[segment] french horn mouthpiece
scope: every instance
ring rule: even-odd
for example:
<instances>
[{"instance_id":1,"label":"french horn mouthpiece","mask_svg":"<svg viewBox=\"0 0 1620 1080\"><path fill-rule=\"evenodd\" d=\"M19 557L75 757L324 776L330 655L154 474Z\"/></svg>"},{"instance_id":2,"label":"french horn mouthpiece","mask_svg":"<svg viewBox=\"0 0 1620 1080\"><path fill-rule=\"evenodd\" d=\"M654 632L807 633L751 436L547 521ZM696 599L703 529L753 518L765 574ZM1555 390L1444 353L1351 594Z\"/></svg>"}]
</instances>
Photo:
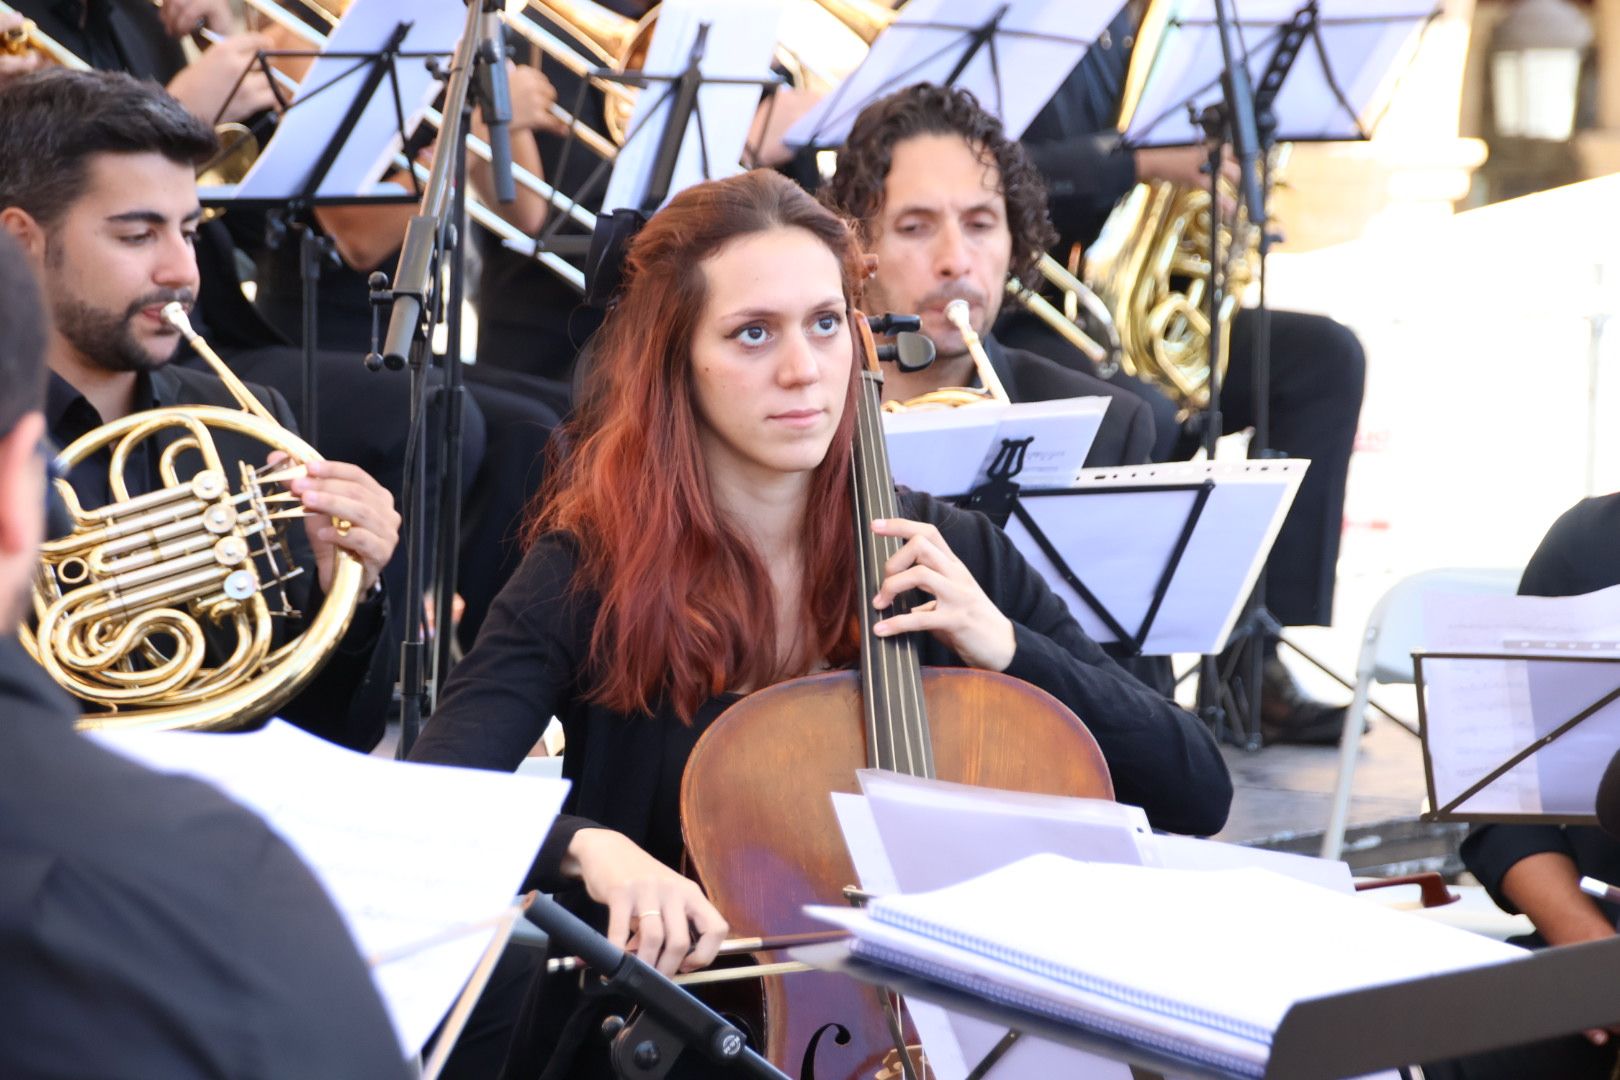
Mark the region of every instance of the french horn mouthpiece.
<instances>
[{"instance_id":1,"label":"french horn mouthpiece","mask_svg":"<svg viewBox=\"0 0 1620 1080\"><path fill-rule=\"evenodd\" d=\"M170 301L162 307L161 314L164 319L179 330L188 339L195 335L183 305L177 301Z\"/></svg>"}]
</instances>

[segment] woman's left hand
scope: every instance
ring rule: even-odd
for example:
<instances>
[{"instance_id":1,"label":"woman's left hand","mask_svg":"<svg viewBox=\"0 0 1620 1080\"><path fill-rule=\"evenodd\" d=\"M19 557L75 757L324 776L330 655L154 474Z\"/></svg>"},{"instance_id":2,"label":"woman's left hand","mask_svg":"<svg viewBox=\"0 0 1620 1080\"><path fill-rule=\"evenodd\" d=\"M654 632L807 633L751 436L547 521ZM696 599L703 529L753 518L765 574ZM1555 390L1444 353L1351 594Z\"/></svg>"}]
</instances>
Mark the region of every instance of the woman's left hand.
<instances>
[{"instance_id":1,"label":"woman's left hand","mask_svg":"<svg viewBox=\"0 0 1620 1080\"><path fill-rule=\"evenodd\" d=\"M883 580L872 604L879 611L887 610L898 595L916 588L934 597L907 613L886 618L874 625L874 633L884 636L925 629L951 648L970 666L1001 672L1012 662L1016 646L1013 624L988 597L964 564L956 557L935 525L898 518L875 520L871 526L876 534L903 539L902 548L883 565Z\"/></svg>"}]
</instances>

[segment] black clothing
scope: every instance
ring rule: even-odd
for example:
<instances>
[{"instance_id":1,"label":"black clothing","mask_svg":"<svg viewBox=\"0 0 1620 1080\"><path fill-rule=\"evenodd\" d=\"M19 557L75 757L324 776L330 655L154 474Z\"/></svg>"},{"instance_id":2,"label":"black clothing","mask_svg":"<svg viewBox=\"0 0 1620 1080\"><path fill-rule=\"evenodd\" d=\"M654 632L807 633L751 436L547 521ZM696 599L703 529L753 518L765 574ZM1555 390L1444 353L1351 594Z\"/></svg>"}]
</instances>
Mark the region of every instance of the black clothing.
<instances>
[{"instance_id":1,"label":"black clothing","mask_svg":"<svg viewBox=\"0 0 1620 1080\"><path fill-rule=\"evenodd\" d=\"M259 820L204 783L149 771L74 732L75 706L11 638L0 638L0 897L0 1074L10 1078L241 1078L300 1077L405 1078L402 1052L353 940L319 884L291 850Z\"/></svg>"},{"instance_id":2,"label":"black clothing","mask_svg":"<svg viewBox=\"0 0 1620 1080\"><path fill-rule=\"evenodd\" d=\"M991 364L1012 402L1042 401L1089 396L1107 396L1109 404L1084 463L1088 467L1104 467L1147 463L1154 440L1154 419L1147 405L1138 397L1092 375L1067 368L1041 355L1004 345L993 335L987 335L983 342Z\"/></svg>"},{"instance_id":3,"label":"black clothing","mask_svg":"<svg viewBox=\"0 0 1620 1080\"><path fill-rule=\"evenodd\" d=\"M312 733L353 749L368 750L381 740L398 652L382 632L387 616L387 604L380 595L362 601L346 634L316 678L297 696L278 710L278 715ZM174 405L215 405L237 409L236 400L214 375L171 365L137 377L135 410ZM46 416L50 437L62 447L103 424L94 407L66 381L52 372L48 382ZM286 532L295 560L304 572L288 584L289 597L300 612L316 612L323 600L302 523L294 521ZM107 475L111 455L105 448L77 465L68 477L84 508L93 509L112 501ZM132 497L157 489L161 484L154 444L167 445L180 435L177 431L145 441L131 460L125 477ZM234 463L240 461L260 467L268 450L254 440L215 430L215 441L235 487ZM249 386L283 426L297 431L286 402L271 389Z\"/></svg>"},{"instance_id":4,"label":"black clothing","mask_svg":"<svg viewBox=\"0 0 1620 1080\"><path fill-rule=\"evenodd\" d=\"M165 84L187 63L181 44L165 32L155 6L148 0L15 0L10 5L35 22L43 32L97 70L121 71Z\"/></svg>"},{"instance_id":5,"label":"black clothing","mask_svg":"<svg viewBox=\"0 0 1620 1080\"><path fill-rule=\"evenodd\" d=\"M650 716L619 714L581 698L595 602L571 590L576 559L570 543L556 538L534 546L498 600L475 647L452 674L435 714L411 753L414 760L515 770L553 714L561 720L566 736L564 775L573 782L563 819L548 838L534 884L558 887L558 866L572 832L592 821L621 832L672 866L679 857L678 782L694 740L737 695L721 694L704 705L691 725L682 725L665 705ZM1046 689L1082 716L1104 750L1119 800L1143 806L1157 828L1203 834L1219 831L1232 793L1224 762L1203 724L1124 674L1081 630L1063 605L999 530L980 514L956 510L925 495L902 494L902 510L908 517L934 523L989 596L1014 623L1018 648L1007 673ZM930 635L918 637L923 664L961 667L961 661Z\"/></svg>"},{"instance_id":6,"label":"black clothing","mask_svg":"<svg viewBox=\"0 0 1620 1080\"><path fill-rule=\"evenodd\" d=\"M1620 494L1585 500L1563 514L1549 531L1525 568L1519 587L1520 595L1553 596L1581 595L1620 584L1620 562L1613 540L1620 528ZM1503 911L1519 913L1502 889L1503 879L1514 864L1531 855L1549 852L1569 856L1580 874L1612 882L1620 879L1620 844L1596 826L1493 824L1473 826L1460 848L1463 861ZM1438 1080L1518 1080L1525 1077L1556 1077L1560 1080L1608 1080L1616 1063L1616 1046L1595 1047L1577 1035L1426 1067L1424 1073ZM1540 948L1547 944L1538 932L1515 942ZM1599 905L1612 923L1620 916L1620 908L1600 901Z\"/></svg>"},{"instance_id":7,"label":"black clothing","mask_svg":"<svg viewBox=\"0 0 1620 1080\"><path fill-rule=\"evenodd\" d=\"M1273 311L1270 346L1269 447L1311 462L1268 561L1267 605L1285 626L1330 623L1346 476L1363 393L1365 359L1360 344L1349 330L1323 316ZM1116 125L1137 20L1127 4L1025 132L1021 140L1048 183L1049 213L1060 234L1059 251L1093 242L1112 207L1136 181L1133 153L1119 143ZM1222 395L1222 431L1227 434L1253 425L1253 348L1256 320L1253 312L1243 311L1233 321L1226 383ZM1089 361L1041 324L1021 317L998 329L1009 341L1091 372ZM1166 419L1176 408L1155 386L1124 379L1125 389L1148 392L1160 433L1159 456L1175 451Z\"/></svg>"},{"instance_id":8,"label":"black clothing","mask_svg":"<svg viewBox=\"0 0 1620 1080\"><path fill-rule=\"evenodd\" d=\"M517 564L523 511L543 481L545 446L560 417L552 404L567 397L556 385L542 378L505 370L486 371L482 356L478 364L462 367L465 413L478 416L469 447L483 462L474 474L464 468L457 591L466 604L457 632L463 644L471 644L493 601ZM336 298L341 295L367 295L363 274L346 267L323 271L317 333L321 349L361 355L370 348L370 314ZM302 341L301 302L296 294L262 304L264 313L293 341ZM400 453L394 471L402 473L407 412L403 402L390 429L400 440ZM408 380L400 375L367 373L356 364L361 374L388 384L401 395L408 393ZM274 250L261 254L261 267L274 266L282 256ZM431 372L432 386L442 387L442 372ZM438 431L437 409L430 410L431 431ZM430 490L429 514L437 508L437 493ZM371 406L354 399L350 407L364 411ZM297 256L296 237L283 246ZM396 561L403 573L404 544Z\"/></svg>"}]
</instances>

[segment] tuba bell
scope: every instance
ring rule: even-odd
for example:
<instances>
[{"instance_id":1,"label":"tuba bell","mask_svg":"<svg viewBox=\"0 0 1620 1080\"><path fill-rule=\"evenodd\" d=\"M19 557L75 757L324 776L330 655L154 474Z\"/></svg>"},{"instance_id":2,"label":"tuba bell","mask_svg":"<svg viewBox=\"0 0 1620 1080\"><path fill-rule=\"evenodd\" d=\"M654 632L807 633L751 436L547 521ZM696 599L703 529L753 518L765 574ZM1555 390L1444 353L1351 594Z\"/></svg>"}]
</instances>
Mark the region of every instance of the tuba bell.
<instances>
[{"instance_id":1,"label":"tuba bell","mask_svg":"<svg viewBox=\"0 0 1620 1080\"><path fill-rule=\"evenodd\" d=\"M286 584L300 573L287 545L286 522L304 516L296 496L284 489L319 453L281 425L192 330L179 303L170 303L162 315L186 335L240 405L240 410L211 406L170 406L138 412L84 434L60 452L56 463L63 472L104 451L109 454L109 505L85 509L66 479L54 481L75 523L70 534L43 543L33 594L33 622L22 629L22 643L58 684L94 709L80 719L84 727L216 730L242 726L269 714L299 692L318 672L350 625L364 576L358 560L339 550L330 591L299 635L279 633L287 618L300 615L289 601ZM288 457L264 469L222 459L213 436L225 432L248 438ZM143 448L155 456L163 487L132 497L124 471Z\"/></svg>"},{"instance_id":2,"label":"tuba bell","mask_svg":"<svg viewBox=\"0 0 1620 1080\"><path fill-rule=\"evenodd\" d=\"M1128 374L1157 384L1179 405L1184 416L1208 407L1211 370L1210 323L1206 300L1211 286L1210 230L1218 227L1222 256L1223 294L1219 312L1221 377L1225 376L1231 321L1258 270L1260 230L1250 222L1234 188L1222 178L1222 193L1239 204L1234 222L1211 212L1210 190L1161 181L1138 183L1113 209L1098 237L1086 252L1084 280L1112 313L1120 348L1120 365Z\"/></svg>"}]
</instances>

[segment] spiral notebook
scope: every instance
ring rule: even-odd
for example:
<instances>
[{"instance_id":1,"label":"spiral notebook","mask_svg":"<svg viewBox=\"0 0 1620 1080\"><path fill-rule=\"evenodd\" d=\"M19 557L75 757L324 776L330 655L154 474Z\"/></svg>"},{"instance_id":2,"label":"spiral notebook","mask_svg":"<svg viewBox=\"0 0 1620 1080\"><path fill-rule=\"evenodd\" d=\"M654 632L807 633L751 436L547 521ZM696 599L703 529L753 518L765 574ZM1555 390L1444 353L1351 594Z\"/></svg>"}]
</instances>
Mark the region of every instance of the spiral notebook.
<instances>
[{"instance_id":1,"label":"spiral notebook","mask_svg":"<svg viewBox=\"0 0 1620 1080\"><path fill-rule=\"evenodd\" d=\"M1263 870L1186 871L1079 861L1039 854L946 889L877 899L865 911L813 906L811 914L851 930L855 956L1099 1034L1148 1046L1170 1057L1240 1075L1263 1076L1274 1032L1297 1001L1515 960L1525 951Z\"/></svg>"}]
</instances>

